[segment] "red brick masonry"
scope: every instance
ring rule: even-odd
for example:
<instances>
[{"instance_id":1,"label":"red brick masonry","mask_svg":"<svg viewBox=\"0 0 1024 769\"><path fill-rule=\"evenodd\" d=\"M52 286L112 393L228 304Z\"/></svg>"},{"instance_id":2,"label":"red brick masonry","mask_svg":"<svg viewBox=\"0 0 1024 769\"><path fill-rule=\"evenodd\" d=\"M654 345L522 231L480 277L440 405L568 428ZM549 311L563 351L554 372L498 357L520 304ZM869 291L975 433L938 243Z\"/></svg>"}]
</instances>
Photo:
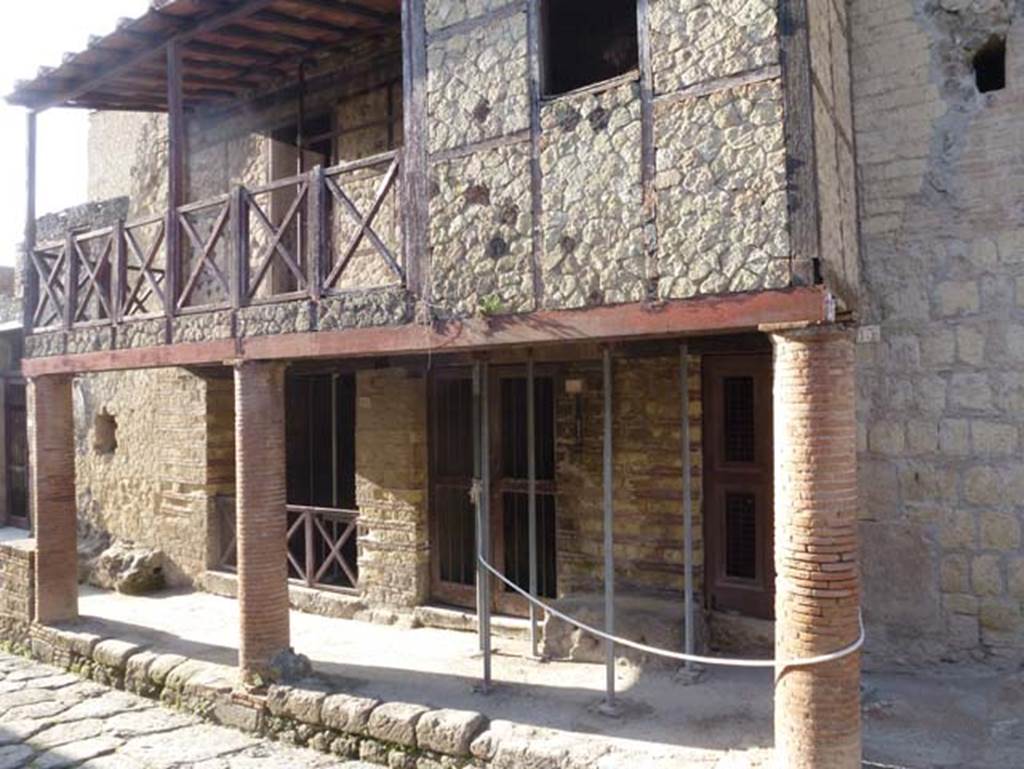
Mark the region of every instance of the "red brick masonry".
<instances>
[{"instance_id":1,"label":"red brick masonry","mask_svg":"<svg viewBox=\"0 0 1024 769\"><path fill-rule=\"evenodd\" d=\"M72 390L72 379L68 376L44 376L31 379L28 386L28 401L32 507L36 520L36 618L39 623L52 624L77 618L78 572Z\"/></svg>"},{"instance_id":2,"label":"red brick masonry","mask_svg":"<svg viewBox=\"0 0 1024 769\"><path fill-rule=\"evenodd\" d=\"M237 510L238 595L240 607L241 627L239 664L244 678L266 674L275 655L289 647L289 632L286 539L286 518L282 514L286 501L284 410L284 366L277 363L246 363L235 366L235 403Z\"/></svg>"},{"instance_id":3,"label":"red brick masonry","mask_svg":"<svg viewBox=\"0 0 1024 769\"><path fill-rule=\"evenodd\" d=\"M860 579L858 557L858 500L854 374L854 346L851 333L841 327L829 326L775 334L774 400L775 426L775 559L777 578L776 611L776 659L806 657L835 651L857 640L859 633ZM830 663L782 671L777 681L775 699L775 740L778 766L797 769L853 769L861 767L860 653Z\"/></svg>"}]
</instances>

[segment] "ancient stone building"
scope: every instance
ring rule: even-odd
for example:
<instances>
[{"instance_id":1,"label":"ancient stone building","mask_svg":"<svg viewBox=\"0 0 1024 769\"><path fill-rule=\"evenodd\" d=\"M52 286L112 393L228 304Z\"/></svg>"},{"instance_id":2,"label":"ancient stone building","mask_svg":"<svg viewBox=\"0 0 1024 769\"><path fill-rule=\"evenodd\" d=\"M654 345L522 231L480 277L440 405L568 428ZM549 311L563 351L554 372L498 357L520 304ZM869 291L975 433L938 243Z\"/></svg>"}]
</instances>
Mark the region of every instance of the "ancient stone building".
<instances>
[{"instance_id":1,"label":"ancient stone building","mask_svg":"<svg viewBox=\"0 0 1024 769\"><path fill-rule=\"evenodd\" d=\"M74 524L162 550L171 582L238 596L242 614L240 667L253 681L290 642L286 606L372 621L475 627L475 615L529 616L522 590L635 642L728 654L773 651L778 659L842 655L779 677L775 747L796 766L859 766L859 615L863 611L869 665L976 660L1007 667L1024 659L1024 417L1024 237L1020 159L1024 84L1024 8L1010 0L734 0L577 3L437 0L242 3L233 11L173 0L96 44L119 52L121 64L76 59L19 87L13 100L32 108L91 106L89 223L29 224L25 298L38 539L34 568L39 622L75 616L74 581L60 560L75 549ZM605 645L549 617L536 639L547 655L602 660ZM482 578L479 548L508 583ZM617 624L604 611L614 586Z\"/></svg>"}]
</instances>

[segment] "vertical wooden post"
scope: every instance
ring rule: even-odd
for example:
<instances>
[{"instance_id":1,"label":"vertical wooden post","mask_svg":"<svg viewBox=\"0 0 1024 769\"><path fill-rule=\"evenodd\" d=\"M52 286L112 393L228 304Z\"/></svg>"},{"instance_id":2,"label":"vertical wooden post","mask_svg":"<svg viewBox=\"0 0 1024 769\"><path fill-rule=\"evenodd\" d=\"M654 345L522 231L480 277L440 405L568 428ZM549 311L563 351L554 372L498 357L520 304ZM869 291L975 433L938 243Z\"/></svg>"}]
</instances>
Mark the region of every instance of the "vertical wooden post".
<instances>
[{"instance_id":1,"label":"vertical wooden post","mask_svg":"<svg viewBox=\"0 0 1024 769\"><path fill-rule=\"evenodd\" d=\"M326 227L324 201L325 182L323 166L318 164L309 173L307 197L308 210L307 233L307 278L309 295L312 301L319 302L322 294L322 287L326 254Z\"/></svg>"},{"instance_id":2,"label":"vertical wooden post","mask_svg":"<svg viewBox=\"0 0 1024 769\"><path fill-rule=\"evenodd\" d=\"M654 183L656 171L656 158L654 128L654 83L650 37L649 0L637 0L638 46L640 73L641 127L641 178L644 219L645 276L649 292L656 293L655 277L657 273L657 230L655 226L657 205Z\"/></svg>"},{"instance_id":3,"label":"vertical wooden post","mask_svg":"<svg viewBox=\"0 0 1024 769\"><path fill-rule=\"evenodd\" d=\"M230 193L230 227L232 252L229 266L232 307L236 309L248 304L249 284L249 219L245 188L237 184Z\"/></svg>"},{"instance_id":4,"label":"vertical wooden post","mask_svg":"<svg viewBox=\"0 0 1024 769\"><path fill-rule=\"evenodd\" d=\"M65 236L65 287L64 324L65 330L70 330L74 324L77 306L78 284L78 261L74 233L69 230Z\"/></svg>"},{"instance_id":5,"label":"vertical wooden post","mask_svg":"<svg viewBox=\"0 0 1024 769\"><path fill-rule=\"evenodd\" d=\"M38 281L39 277L34 265L33 255L36 241L36 153L37 131L37 112L28 112L27 119L26 161L26 212L23 247L24 251L22 268L23 276L23 328L26 333L30 332L34 325L34 318L38 301Z\"/></svg>"},{"instance_id":6,"label":"vertical wooden post","mask_svg":"<svg viewBox=\"0 0 1024 769\"><path fill-rule=\"evenodd\" d=\"M165 281L167 298L166 311L169 332L173 317L176 313L182 266L182 247L181 232L178 221L178 209L185 201L185 152L186 138L183 105L181 45L172 40L167 46L167 70L166 74L168 121L168 188L166 236L167 256L167 276Z\"/></svg>"},{"instance_id":7,"label":"vertical wooden post","mask_svg":"<svg viewBox=\"0 0 1024 769\"><path fill-rule=\"evenodd\" d=\"M427 261L427 232L428 222L427 199L426 94L426 38L424 0L402 0L403 99L404 147L402 154L402 185L400 193L403 249L404 253L407 287L412 294L426 301L430 300L429 272Z\"/></svg>"},{"instance_id":8,"label":"vertical wooden post","mask_svg":"<svg viewBox=\"0 0 1024 769\"><path fill-rule=\"evenodd\" d=\"M125 311L124 302L126 297L127 275L127 257L125 237L125 223L123 219L119 219L114 223L113 238L113 275L111 297L111 306L114 324L120 323L123 319Z\"/></svg>"}]
</instances>

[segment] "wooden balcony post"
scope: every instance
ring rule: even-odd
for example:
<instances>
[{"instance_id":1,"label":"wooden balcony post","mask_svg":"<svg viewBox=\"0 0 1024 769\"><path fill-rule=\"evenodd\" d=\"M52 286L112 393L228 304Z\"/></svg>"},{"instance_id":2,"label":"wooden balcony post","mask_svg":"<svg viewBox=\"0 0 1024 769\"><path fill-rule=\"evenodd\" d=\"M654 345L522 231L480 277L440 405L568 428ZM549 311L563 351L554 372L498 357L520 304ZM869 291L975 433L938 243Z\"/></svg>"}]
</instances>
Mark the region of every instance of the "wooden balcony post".
<instances>
[{"instance_id":1,"label":"wooden balcony post","mask_svg":"<svg viewBox=\"0 0 1024 769\"><path fill-rule=\"evenodd\" d=\"M65 236L65 281L64 326L66 330L70 330L74 324L77 310L78 292L78 269L79 265L74 233L69 230Z\"/></svg>"},{"instance_id":2,"label":"wooden balcony post","mask_svg":"<svg viewBox=\"0 0 1024 769\"><path fill-rule=\"evenodd\" d=\"M127 257L125 235L125 220L120 218L115 221L113 231L113 270L111 294L111 306L114 324L120 323L124 316L124 303L127 284Z\"/></svg>"},{"instance_id":3,"label":"wooden balcony post","mask_svg":"<svg viewBox=\"0 0 1024 769\"><path fill-rule=\"evenodd\" d=\"M403 247L407 288L413 295L429 301L431 288L423 282L423 276L430 273L426 264L428 215L427 208L426 102L426 40L424 0L402 0L402 28L404 124L404 148L401 152L401 186L400 197Z\"/></svg>"},{"instance_id":4,"label":"wooden balcony post","mask_svg":"<svg viewBox=\"0 0 1024 769\"><path fill-rule=\"evenodd\" d=\"M319 302L321 295L327 257L326 237L327 227L324 202L325 182L324 168L318 164L309 172L307 232L307 277L309 294L312 301Z\"/></svg>"},{"instance_id":5,"label":"wooden balcony post","mask_svg":"<svg viewBox=\"0 0 1024 769\"><path fill-rule=\"evenodd\" d=\"M249 296L249 259L250 255L249 218L245 188L237 184L230 193L230 209L231 256L229 271L232 307L236 309L247 305Z\"/></svg>"},{"instance_id":6,"label":"wooden balcony post","mask_svg":"<svg viewBox=\"0 0 1024 769\"><path fill-rule=\"evenodd\" d=\"M171 41L166 48L167 64L168 151L168 186L166 240L167 263L166 268L166 311L169 327L176 312L181 279L182 259L182 246L181 231L178 220L178 209L185 201L186 138L183 105L182 74L182 61L180 47L177 42Z\"/></svg>"},{"instance_id":7,"label":"wooden balcony post","mask_svg":"<svg viewBox=\"0 0 1024 769\"><path fill-rule=\"evenodd\" d=\"M23 247L24 251L22 268L23 274L23 327L26 332L30 332L34 325L34 318L38 302L38 274L35 268L33 257L36 241L36 169L37 113L31 110L27 116L26 169L26 214Z\"/></svg>"}]
</instances>

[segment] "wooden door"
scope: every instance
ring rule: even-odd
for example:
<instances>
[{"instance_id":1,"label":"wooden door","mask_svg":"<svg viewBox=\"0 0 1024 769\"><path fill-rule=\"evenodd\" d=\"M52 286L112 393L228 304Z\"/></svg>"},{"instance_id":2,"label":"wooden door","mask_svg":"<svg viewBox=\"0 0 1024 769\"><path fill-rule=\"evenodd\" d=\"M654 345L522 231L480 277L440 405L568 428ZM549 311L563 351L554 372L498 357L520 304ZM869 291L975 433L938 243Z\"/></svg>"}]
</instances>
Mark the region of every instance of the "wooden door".
<instances>
[{"instance_id":1,"label":"wooden door","mask_svg":"<svg viewBox=\"0 0 1024 769\"><path fill-rule=\"evenodd\" d=\"M529 590L529 498L527 398L527 380L524 367L498 369L494 373L491 392L495 394L492 404L493 441L492 446L492 539L496 566L505 576L522 589ZM543 597L557 597L554 378L550 372L537 371L534 382L534 418L536 485L536 543L538 594ZM496 611L523 616L528 614L528 601L503 584L493 591Z\"/></svg>"},{"instance_id":2,"label":"wooden door","mask_svg":"<svg viewBox=\"0 0 1024 769\"><path fill-rule=\"evenodd\" d=\"M703 358L704 427L705 557L705 586L708 605L713 609L768 619L773 618L774 574L773 551L773 467L771 368L770 354L708 355Z\"/></svg>"},{"instance_id":3,"label":"wooden door","mask_svg":"<svg viewBox=\"0 0 1024 769\"><path fill-rule=\"evenodd\" d=\"M430 414L430 481L432 595L437 600L465 607L475 607L476 561L476 512L470 496L474 478L473 406L472 375L469 369L435 371L431 381Z\"/></svg>"},{"instance_id":4,"label":"wooden door","mask_svg":"<svg viewBox=\"0 0 1024 769\"><path fill-rule=\"evenodd\" d=\"M436 371L431 382L430 417L430 453L432 545L432 594L435 599L469 608L476 607L476 511L470 496L474 481L472 372L468 368ZM505 367L492 370L489 385L490 466L491 476L489 561L512 581L526 590L529 586L528 494L526 378L523 368ZM554 378L549 374L539 374L535 379L535 429L536 433L538 590L542 596L556 596ZM525 615L528 609L526 601L496 580L492 580L493 609L505 613Z\"/></svg>"}]
</instances>

